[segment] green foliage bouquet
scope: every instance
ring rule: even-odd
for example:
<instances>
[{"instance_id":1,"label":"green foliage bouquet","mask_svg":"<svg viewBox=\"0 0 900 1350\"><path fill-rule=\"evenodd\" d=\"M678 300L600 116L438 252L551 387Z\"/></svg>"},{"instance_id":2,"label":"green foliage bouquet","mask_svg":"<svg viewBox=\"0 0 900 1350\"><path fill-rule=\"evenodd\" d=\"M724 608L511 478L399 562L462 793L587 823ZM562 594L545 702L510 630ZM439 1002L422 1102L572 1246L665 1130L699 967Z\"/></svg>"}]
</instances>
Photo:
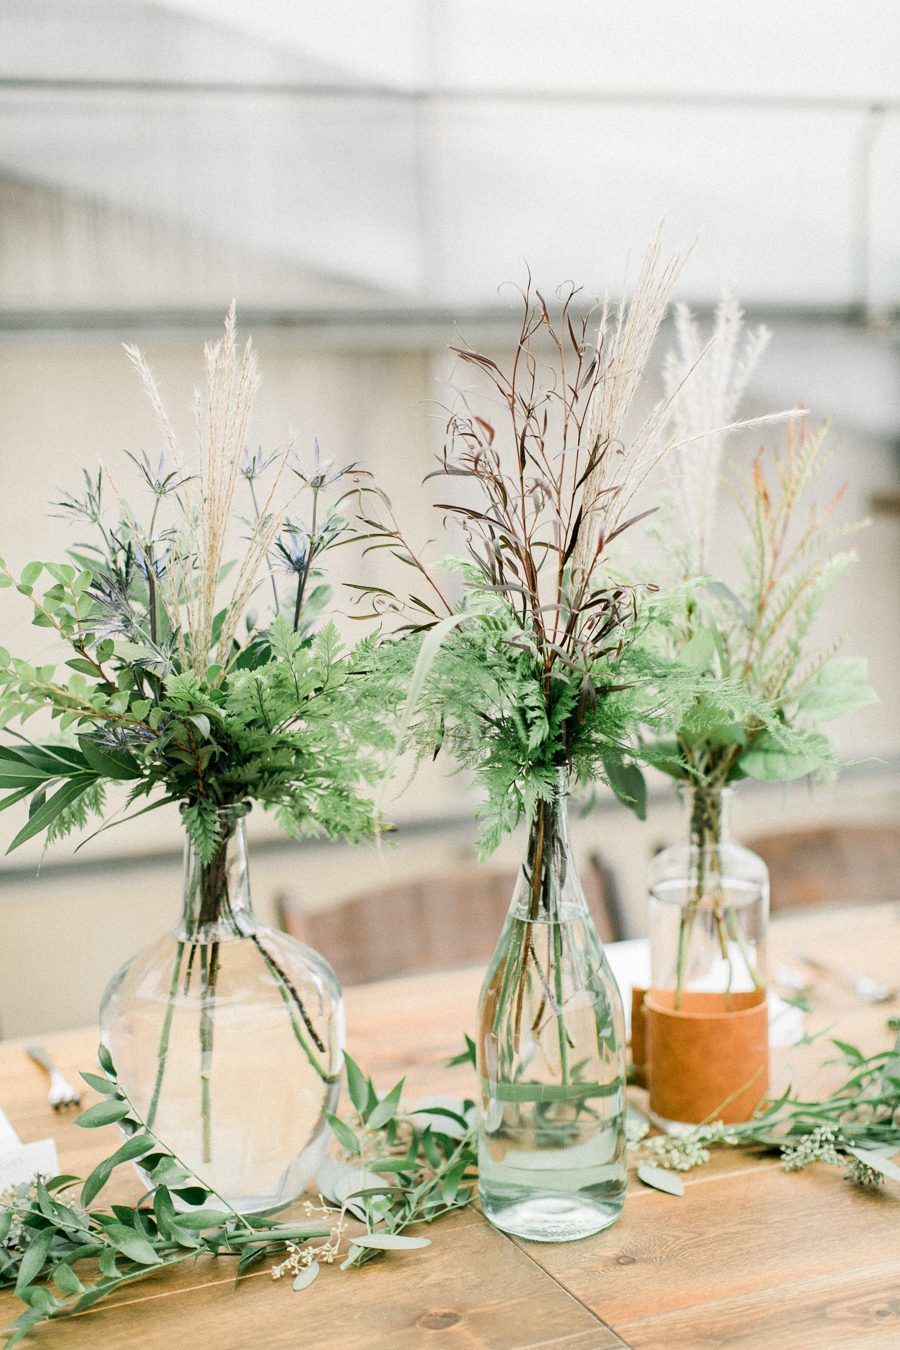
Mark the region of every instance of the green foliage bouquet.
<instances>
[{"instance_id":1,"label":"green foliage bouquet","mask_svg":"<svg viewBox=\"0 0 900 1350\"><path fill-rule=\"evenodd\" d=\"M811 651L815 623L833 588L855 559L852 551L835 546L860 525L835 522L843 488L822 505L814 500L815 483L829 458L826 425L811 432L802 416L790 420L784 446L758 452L747 471L737 471L730 485L746 528L734 577L720 578L710 573L709 552L715 529L723 443L713 429L732 416L767 335L764 329L746 335L740 360L741 314L735 300L722 301L709 347L715 358L688 387L681 382L704 343L688 310L678 311L678 349L669 354L666 372L675 429L682 443L670 460L673 500L660 533L677 598L666 615L664 652L695 670L701 682L697 696L676 725L670 771L695 787L698 815L714 826L716 797L727 784L746 777L777 782L834 770L837 757L824 725L873 701L864 659L839 656L835 650ZM737 716L718 718L706 695L724 680L743 690L745 703Z\"/></svg>"},{"instance_id":2,"label":"green foliage bouquet","mask_svg":"<svg viewBox=\"0 0 900 1350\"><path fill-rule=\"evenodd\" d=\"M0 651L0 720L10 730L47 711L59 733L36 744L20 731L0 749L0 809L29 798L29 818L9 847L43 833L53 840L103 812L109 785L126 785L128 806L150 799L143 811L176 802L202 862L209 862L221 842L221 808L253 800L274 812L286 831L361 839L371 835L376 824L368 792L377 772L376 756L390 741L383 722L391 698L367 667L369 642L345 651L332 624L315 628L328 592L320 580L320 557L352 537L341 503L359 490L362 473L353 463L338 469L316 456L306 465L290 449L266 456L245 449L258 372L252 344L238 349L232 309L222 339L205 350L205 378L196 398L197 465L186 465L150 370L137 350L128 349L155 409L166 449L158 461L130 455L150 507L147 521L102 471L85 477L85 495L62 500L62 514L92 528L92 541L71 546L62 561L31 561L18 576L0 562L0 586L17 587L33 607L35 625L53 632L70 653L62 668ZM293 514L301 501L309 503L309 523L298 523ZM260 596L271 591L271 616L259 618ZM236 559L226 556L238 533L243 535Z\"/></svg>"},{"instance_id":3,"label":"green foliage bouquet","mask_svg":"<svg viewBox=\"0 0 900 1350\"><path fill-rule=\"evenodd\" d=\"M484 787L482 850L486 854L523 819L528 838L511 905L480 993L477 1041L479 1080L479 1186L483 1212L503 1230L534 1240L581 1238L616 1221L624 1199L624 1027L619 993L607 964L579 881L566 826L568 784L607 783L619 798L642 813L644 788L640 764L672 753L637 741L641 726L663 730L685 717L699 695L697 675L665 652L659 631L671 601L652 588L627 583L613 567L612 555L621 537L651 511L637 499L657 464L680 440L666 433L674 393L642 414L637 396L678 269L678 259L660 267L656 244L646 260L633 298L611 312L580 312L574 288L566 287L552 306L529 287L524 294L522 324L510 359L502 363L467 346L456 350L461 361L479 380L479 395L463 395L451 415L435 478L446 491L436 505L464 542L466 558L453 564L449 582L435 581L390 518L369 517L375 547L387 547L417 571L422 584L404 609L407 623L424 630L400 732L424 755L445 750ZM716 723L733 718L744 696L724 679L703 689Z\"/></svg>"},{"instance_id":4,"label":"green foliage bouquet","mask_svg":"<svg viewBox=\"0 0 900 1350\"><path fill-rule=\"evenodd\" d=\"M692 435L673 424L675 407L706 355L700 351L662 400L640 413L636 401L682 260L676 257L661 266L657 239L646 256L633 298L613 310L580 309L574 287L562 290L556 314L530 286L523 296L523 320L508 368L468 346L454 349L464 367L476 370L488 387L475 408L466 394L449 417L445 447L432 476L454 491L436 505L464 541L466 557L445 563L451 576L437 580L404 536L390 510L364 518L374 548L387 548L418 573L423 585L402 604L393 593L360 586L379 612L399 610L421 644L402 729L423 756L445 749L484 787L482 852L488 854L505 834L553 798L561 769L585 787L601 780L641 816L646 791L639 763L670 760L672 747L636 743L638 726L665 728L697 708L699 679L693 657L665 650L664 637L681 602L652 584L631 584L611 565L610 550L623 533L654 512L634 503L658 464ZM745 695L729 678L703 682L703 724L719 727L745 708ZM404 660L403 644L385 650L387 662ZM737 426L726 417L720 435Z\"/></svg>"},{"instance_id":5,"label":"green foliage bouquet","mask_svg":"<svg viewBox=\"0 0 900 1350\"><path fill-rule=\"evenodd\" d=\"M751 372L769 337L763 329L742 336L742 314L734 298L720 303L711 337L706 343L689 311L680 309L676 324L678 345L665 364L674 430L681 443L670 460L672 496L659 531L673 599L657 632L661 653L696 672L696 695L673 721L660 763L689 791L689 847L665 852L654 863L655 875L683 869L686 896L679 919L675 975L677 1008L692 969L703 969L703 926L696 919L708 904L731 988L733 948L757 989L762 980L726 885L729 868L743 866L721 849L727 844L725 789L737 780L785 781L836 770L836 751L824 728L830 721L873 701L864 660L813 649L814 625L832 589L853 560L853 553L836 545L858 526L835 523L842 489L823 504L815 502L815 480L828 459L827 426L810 433L803 416L789 420L784 446L758 452L747 470L736 470L730 485L744 524L733 576L717 577L710 568L710 547L716 532L723 442L715 429L733 417ZM702 349L712 354L690 386L682 382ZM722 714L720 691L723 681L736 691L730 712ZM765 887L765 868L750 859L760 870L759 885Z\"/></svg>"}]
</instances>

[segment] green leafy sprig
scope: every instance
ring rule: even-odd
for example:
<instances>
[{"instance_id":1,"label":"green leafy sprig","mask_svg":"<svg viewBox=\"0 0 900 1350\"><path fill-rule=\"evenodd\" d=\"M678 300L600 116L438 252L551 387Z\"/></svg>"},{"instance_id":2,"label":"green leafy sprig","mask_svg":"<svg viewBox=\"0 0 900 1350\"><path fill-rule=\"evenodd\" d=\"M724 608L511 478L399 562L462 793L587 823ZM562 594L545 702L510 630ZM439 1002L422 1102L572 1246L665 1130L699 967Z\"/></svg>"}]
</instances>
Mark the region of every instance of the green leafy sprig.
<instances>
[{"instance_id":1,"label":"green leafy sprig","mask_svg":"<svg viewBox=\"0 0 900 1350\"><path fill-rule=\"evenodd\" d=\"M85 1129L117 1123L126 1136L124 1142L85 1179L77 1200L69 1195L79 1183L76 1177L64 1175L17 1187L0 1200L0 1288L11 1288L27 1306L13 1324L7 1350L40 1323L84 1311L121 1288L153 1271L195 1259L199 1253L236 1257L238 1275L253 1261L291 1241L300 1243L329 1233L321 1224L273 1225L267 1219L240 1215L178 1158L145 1124L119 1085L109 1053L102 1045L98 1052L103 1075L84 1073L83 1079L104 1097L75 1121ZM110 1210L88 1210L119 1164L137 1161L152 1186L147 1202L133 1206L113 1205Z\"/></svg>"},{"instance_id":2,"label":"green leafy sprig","mask_svg":"<svg viewBox=\"0 0 900 1350\"><path fill-rule=\"evenodd\" d=\"M126 789L125 807L147 811L176 801L203 862L210 861L223 838L218 809L251 800L274 812L288 832L364 838L376 828L370 797L379 755L391 742L385 726L401 693L373 669L368 641L348 652L331 624L319 625L329 594L320 572L323 556L355 535L342 504L365 490L365 474L353 463L340 467L323 460L317 443L311 464L304 464L291 449L248 455L244 442L257 376L252 347L237 348L232 311L222 340L206 349L205 393L198 399L196 471L186 469L152 375L139 353L130 351L155 408L166 449L158 464L130 455L142 494L150 498L149 519L116 490L109 501L109 474L86 475L84 497L67 496L60 504L64 515L90 528L91 539L68 548L64 561L31 561L17 575L0 559L0 587L16 588L31 605L34 625L51 631L65 651L63 666L32 662L0 648L0 723L17 737L0 749L0 809L29 801L29 816L10 848L43 834L52 841L104 812L106 788L119 783ZM59 734L35 746L21 729L36 713L49 714ZM256 604L270 584L271 614L260 617ZM244 547L225 557L236 529L243 531ZM308 520L297 522L295 505L308 505Z\"/></svg>"},{"instance_id":3,"label":"green leafy sprig","mask_svg":"<svg viewBox=\"0 0 900 1350\"><path fill-rule=\"evenodd\" d=\"M159 1269L204 1255L231 1258L238 1274L273 1259L275 1277L291 1276L294 1289L307 1289L326 1263L353 1269L391 1251L412 1251L429 1245L427 1238L408 1232L471 1202L477 1167L473 1101L434 1097L405 1107L403 1079L382 1095L352 1058L345 1060L351 1111L329 1119L341 1156L327 1159L318 1172L319 1202L306 1201L306 1223L273 1224L265 1218L240 1215L178 1159L143 1121L119 1086L108 1051L100 1047L101 1074L81 1075L103 1098L76 1121L86 1129L117 1123L127 1138L84 1182L67 1175L14 1188L0 1198L0 1289L12 1289L27 1306L10 1329L9 1349L40 1323L85 1310L123 1286ZM650 1136L649 1121L629 1106L631 1154L643 1182L674 1195L684 1193L679 1174L709 1162L712 1147L723 1146L778 1152L788 1173L818 1162L842 1167L848 1180L864 1185L900 1180L900 1168L892 1160L900 1151L900 1054L897 1047L868 1056L847 1042L833 1041L847 1072L842 1084L820 1101L787 1091L742 1125L711 1121L686 1134ZM152 1190L136 1205L89 1210L117 1166L134 1161L150 1176ZM449 1062L475 1067L475 1043L467 1036L465 1048Z\"/></svg>"},{"instance_id":4,"label":"green leafy sprig","mask_svg":"<svg viewBox=\"0 0 900 1350\"><path fill-rule=\"evenodd\" d=\"M634 746L639 722L662 725L686 709L695 676L659 654L659 646L646 640L657 611L652 589L623 582L610 565L610 551L620 535L650 512L633 512L634 495L671 445L661 434L669 402L658 405L629 432L632 407L680 262L660 265L657 239L647 255L633 301L621 303L614 321L608 310L581 312L574 287L560 289L558 315L530 285L522 295L522 321L512 356L504 365L469 347L454 349L463 366L477 374L483 385L478 405L467 394L448 420L445 446L432 475L447 491L437 506L465 541L465 562L450 563L451 579L438 582L400 529L386 499L381 512L370 506L362 518L372 548L386 549L416 574L408 597L363 590L376 613L398 612L406 627L424 632L403 726L422 755L445 749L464 767L474 769L486 793L482 847L488 853L518 821L552 798L562 769L586 786L601 778L628 804L642 811L644 791L638 762L653 758L655 752Z\"/></svg>"},{"instance_id":5,"label":"green leafy sprig","mask_svg":"<svg viewBox=\"0 0 900 1350\"><path fill-rule=\"evenodd\" d=\"M809 648L813 627L831 592L855 558L852 552L835 547L860 525L835 525L833 518L843 495L841 490L822 506L814 504L814 484L828 457L827 425L810 432L803 420L790 423L785 446L759 452L748 473L738 476L731 487L747 526L738 580L686 575L681 579L681 607L671 609L662 652L697 671L698 699L676 725L670 772L714 793L730 783L748 777L763 781L787 781L814 773L833 774L838 760L825 728L828 723L877 700L867 681L867 660ZM723 678L745 689L746 705L743 715L718 720L709 715L708 694ZM669 552L673 550L672 521L660 536Z\"/></svg>"},{"instance_id":6,"label":"green leafy sprig","mask_svg":"<svg viewBox=\"0 0 900 1350\"><path fill-rule=\"evenodd\" d=\"M649 1136L649 1122L633 1130L633 1158L638 1164L670 1175L688 1171L709 1162L712 1148L719 1146L741 1147L778 1153L787 1172L799 1171L816 1162L844 1168L845 1179L864 1185L880 1184L883 1180L900 1181L900 1166L892 1160L900 1151L900 1058L896 1048L867 1056L850 1042L832 1040L847 1074L838 1087L820 1101L799 1096L789 1088L778 1098L765 1103L748 1122L729 1124L713 1119L687 1132ZM647 1183L656 1186L658 1179L647 1178ZM665 1184L658 1189L672 1190Z\"/></svg>"},{"instance_id":7,"label":"green leafy sprig","mask_svg":"<svg viewBox=\"0 0 900 1350\"><path fill-rule=\"evenodd\" d=\"M204 1255L233 1259L238 1277L254 1265L273 1260L275 1277L291 1274L295 1290L308 1287L323 1265L341 1258L343 1269L359 1266L391 1251L417 1250L430 1243L405 1231L466 1205L472 1196L475 1163L474 1102L440 1098L407 1109L402 1102L403 1081L381 1095L352 1059L345 1060L352 1111L347 1118L328 1116L342 1156L325 1160L319 1172L320 1203L306 1202L307 1222L272 1223L269 1219L239 1214L174 1154L139 1115L119 1084L109 1052L102 1045L98 1053L103 1073L81 1075L103 1098L75 1121L85 1129L116 1123L127 1137L82 1183L70 1175L42 1179L0 1195L0 1289L11 1289L27 1305L10 1329L7 1350L41 1323L82 1311L153 1271ZM150 1192L135 1205L89 1210L120 1164L137 1162L150 1181Z\"/></svg>"}]
</instances>

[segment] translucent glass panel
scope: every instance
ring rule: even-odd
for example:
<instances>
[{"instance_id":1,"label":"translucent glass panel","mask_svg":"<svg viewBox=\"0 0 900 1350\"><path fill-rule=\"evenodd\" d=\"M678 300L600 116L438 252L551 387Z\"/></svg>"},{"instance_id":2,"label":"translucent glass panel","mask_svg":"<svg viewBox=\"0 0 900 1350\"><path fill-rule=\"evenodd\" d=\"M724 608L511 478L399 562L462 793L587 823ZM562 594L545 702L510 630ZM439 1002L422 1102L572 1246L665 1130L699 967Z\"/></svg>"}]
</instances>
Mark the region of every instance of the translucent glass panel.
<instances>
[{"instance_id":1,"label":"translucent glass panel","mask_svg":"<svg viewBox=\"0 0 900 1350\"><path fill-rule=\"evenodd\" d=\"M620 260L665 215L668 240L685 243L700 235L684 283L699 299L714 296L725 286L737 286L743 294L765 304L844 304L856 299L854 164L862 118L859 114L771 110L545 105L477 102L445 107L432 117L430 221L434 230L433 255L441 269L440 290L471 300L488 296L499 280L521 277L523 258L544 281L575 276L602 290L616 283ZM879 274L896 268L899 241L882 236L876 246Z\"/></svg>"},{"instance_id":2,"label":"translucent glass panel","mask_svg":"<svg viewBox=\"0 0 900 1350\"><path fill-rule=\"evenodd\" d=\"M171 265L177 275L185 248L228 249L243 261L243 283L252 286L255 268L280 269L284 276L274 280L274 298L291 304L295 283L319 277L325 298L331 285L355 295L373 291L414 298L418 291L419 249L415 121L408 104L302 101L276 95L75 93L34 91L0 92L0 174L7 179L91 205L68 212L64 228L82 233L81 241L61 240L58 247L115 252L123 246L136 247L141 230L153 229L155 240L144 239L144 248L171 250ZM158 272L169 266L164 252L153 260ZM0 179L0 211L11 199ZM22 290L27 293L27 264L23 259ZM17 241L28 255L29 239Z\"/></svg>"},{"instance_id":3,"label":"translucent glass panel","mask_svg":"<svg viewBox=\"0 0 900 1350\"><path fill-rule=\"evenodd\" d=\"M498 284L523 278L526 260L545 286L573 276L597 292L618 289L628 248L638 250L662 216L672 245L699 239L684 278L683 292L704 301L733 285L750 302L779 306L896 308L900 289L900 125L891 0L862 0L852 16L834 0L801 0L789 8L773 0L698 0L675 24L669 0L630 6L584 0L419 3L389 0L375 9L356 0L296 5L283 0L181 0L151 5L134 0L10 0L0 8L0 299L9 305L217 304L234 292L246 306L496 306ZM888 100L880 122L866 107L874 99Z\"/></svg>"}]
</instances>

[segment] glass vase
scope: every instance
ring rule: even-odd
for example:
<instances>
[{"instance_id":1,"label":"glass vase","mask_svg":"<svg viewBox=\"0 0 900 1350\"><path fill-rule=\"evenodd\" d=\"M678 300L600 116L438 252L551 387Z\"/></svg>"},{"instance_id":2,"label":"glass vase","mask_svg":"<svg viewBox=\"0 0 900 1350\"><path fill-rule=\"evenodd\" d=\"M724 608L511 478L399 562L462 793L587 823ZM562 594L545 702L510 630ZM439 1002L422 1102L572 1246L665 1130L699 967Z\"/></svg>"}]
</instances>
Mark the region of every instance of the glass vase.
<instances>
[{"instance_id":1,"label":"glass vase","mask_svg":"<svg viewBox=\"0 0 900 1350\"><path fill-rule=\"evenodd\" d=\"M688 842L663 849L652 861L649 877L650 911L651 986L644 1003L651 1113L664 1124L693 1123L714 1117L731 1121L749 1118L768 1085L766 994L767 990L766 948L769 895L768 873L762 858L732 841L730 834L732 790L697 784L686 789Z\"/></svg>"},{"instance_id":2,"label":"glass vase","mask_svg":"<svg viewBox=\"0 0 900 1350\"><path fill-rule=\"evenodd\" d=\"M567 774L561 770L554 799L538 803L530 824L527 851L504 927L480 994L477 1043L480 1086L479 1139L479 1193L484 1214L495 1226L514 1235L535 1241L565 1241L584 1237L610 1226L621 1214L626 1192L624 1020L620 994L607 962L577 874L567 832Z\"/></svg>"},{"instance_id":3,"label":"glass vase","mask_svg":"<svg viewBox=\"0 0 900 1350\"><path fill-rule=\"evenodd\" d=\"M221 809L222 838L211 861L203 863L186 835L183 914L173 930L131 959L111 980L101 1006L101 1037L111 1053L121 1085L148 1126L190 1168L233 1207L244 1213L272 1213L301 1195L323 1158L329 1135L324 1112L337 1106L343 1057L343 1004L338 980L323 958L297 939L257 923L251 906L244 821L246 805Z\"/></svg>"}]
</instances>

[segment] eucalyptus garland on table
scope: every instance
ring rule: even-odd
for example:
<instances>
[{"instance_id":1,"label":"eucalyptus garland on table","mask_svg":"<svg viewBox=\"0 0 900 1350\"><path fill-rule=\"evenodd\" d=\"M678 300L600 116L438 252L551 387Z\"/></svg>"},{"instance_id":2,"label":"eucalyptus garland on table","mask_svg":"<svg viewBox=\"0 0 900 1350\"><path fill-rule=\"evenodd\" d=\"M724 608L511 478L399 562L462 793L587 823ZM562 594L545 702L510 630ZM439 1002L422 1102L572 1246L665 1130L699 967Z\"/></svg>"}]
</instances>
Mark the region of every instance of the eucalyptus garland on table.
<instances>
[{"instance_id":1,"label":"eucalyptus garland on table","mask_svg":"<svg viewBox=\"0 0 900 1350\"><path fill-rule=\"evenodd\" d=\"M367 838L377 828L369 795L378 774L378 755L391 743L385 722L400 693L371 669L369 640L347 651L331 624L315 628L328 597L320 575L321 557L353 536L342 506L367 477L354 463L338 468L316 455L306 464L292 451L248 454L245 444L257 378L253 345L238 349L232 309L221 341L206 347L203 392L197 395L198 458L194 468L185 463L149 369L138 352L128 349L155 408L166 449L158 463L131 455L149 512L136 508L104 471L85 477L85 495L64 498L61 512L92 531L88 542L74 544L60 561L32 561L17 575L0 561L0 586L17 587L32 607L35 626L52 631L69 652L62 669L0 650L0 724L11 729L48 710L60 733L35 745L20 731L0 749L0 810L29 799L29 817L9 847L44 833L52 840L104 813L107 788L119 784L127 788L126 809L149 799L144 811L179 802L184 823L203 863L210 863L222 841L220 808L252 800L271 810L288 833ZM244 541L235 558L227 556L239 532ZM309 508L302 523L294 514L301 505Z\"/></svg>"},{"instance_id":2,"label":"eucalyptus garland on table","mask_svg":"<svg viewBox=\"0 0 900 1350\"><path fill-rule=\"evenodd\" d=\"M430 1097L411 1109L403 1104L403 1079L382 1095L352 1058L346 1061L351 1111L330 1121L342 1156L325 1160L318 1174L319 1197L304 1204L304 1221L281 1223L237 1213L174 1155L140 1117L118 1083L108 1051L100 1047L101 1074L82 1075L103 1098L75 1122L87 1128L117 1123L126 1140L81 1183L73 1176L41 1178L0 1195L0 1289L12 1289L26 1306L9 1330L8 1350L42 1322L84 1311L124 1286L158 1270L205 1255L232 1260L238 1277L256 1264L270 1263L274 1278L290 1277L294 1290L308 1289L326 1264L351 1269L392 1252L411 1252L430 1246L428 1238L406 1232L469 1204L477 1165L473 1101ZM821 1101L804 1099L789 1091L761 1108L749 1122L732 1126L713 1121L686 1134L649 1136L649 1121L629 1107L632 1160L643 1183L678 1196L684 1191L679 1174L709 1162L711 1147L726 1146L778 1152L787 1173L818 1163L841 1167L847 1180L866 1186L900 1181L900 1168L892 1160L900 1150L900 1046L868 1056L844 1041L834 1041L847 1075L839 1087ZM136 1204L89 1210L119 1165L139 1160L154 1188ZM451 1063L475 1065L475 1043L467 1036L465 1048Z\"/></svg>"},{"instance_id":3,"label":"eucalyptus garland on table","mask_svg":"<svg viewBox=\"0 0 900 1350\"><path fill-rule=\"evenodd\" d=\"M275 1278L290 1276L295 1290L308 1288L325 1264L338 1262L346 1271L392 1251L412 1251L429 1246L429 1240L405 1231L468 1204L473 1178L472 1102L434 1099L408 1110L401 1101L403 1081L381 1096L352 1059L345 1059L352 1112L347 1118L329 1117L343 1157L326 1159L319 1171L319 1199L305 1203L305 1222L274 1223L268 1218L241 1215L169 1150L140 1116L118 1082L109 1052L102 1045L98 1052L102 1073L81 1075L103 1098L75 1121L86 1129L117 1123L126 1140L81 1183L71 1175L37 1179L0 1195L0 1289L12 1289L26 1306L9 1330L8 1350L41 1323L84 1311L128 1284L158 1270L206 1256L233 1258L237 1277L267 1261ZM119 1165L138 1162L153 1186L136 1205L114 1204L109 1210L89 1209Z\"/></svg>"},{"instance_id":4,"label":"eucalyptus garland on table","mask_svg":"<svg viewBox=\"0 0 900 1350\"><path fill-rule=\"evenodd\" d=\"M684 1189L678 1175L708 1163L714 1146L742 1147L779 1153L785 1172L798 1172L818 1162L843 1168L845 1179L864 1186L880 1185L885 1179L900 1183L900 1166L893 1160L900 1151L900 1037L895 1047L866 1057L858 1047L841 1040L832 1040L846 1075L838 1087L822 1100L804 1099L788 1089L778 1098L764 1103L749 1121L729 1125L713 1119L687 1131L650 1136L650 1122L632 1107L630 1118L631 1147L639 1178L654 1187L680 1196ZM897 1019L891 1019L891 1029L898 1030Z\"/></svg>"}]
</instances>

